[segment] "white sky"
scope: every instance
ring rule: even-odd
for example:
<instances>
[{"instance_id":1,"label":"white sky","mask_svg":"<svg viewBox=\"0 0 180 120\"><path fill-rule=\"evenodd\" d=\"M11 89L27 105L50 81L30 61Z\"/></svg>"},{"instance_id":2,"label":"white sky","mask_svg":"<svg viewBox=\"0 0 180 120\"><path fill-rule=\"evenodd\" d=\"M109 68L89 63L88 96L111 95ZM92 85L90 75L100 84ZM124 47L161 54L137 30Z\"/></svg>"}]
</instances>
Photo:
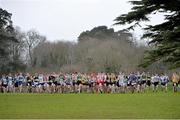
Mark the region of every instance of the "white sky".
<instances>
[{"instance_id":1,"label":"white sky","mask_svg":"<svg viewBox=\"0 0 180 120\"><path fill-rule=\"evenodd\" d=\"M13 24L20 27L21 29L26 31L30 29L35 29L47 37L47 39L52 41L57 40L67 40L71 41L76 40L80 33L87 30L90 30L95 27L102 25L106 25L106 26L115 28L115 30L119 30L123 27L119 26L112 26L114 23L114 19L121 14L126 13L131 10L131 5L127 2L130 0L0 0L0 6L4 9L13 14L12 16ZM157 23L162 21L162 16L155 16L151 23ZM140 36L142 31L138 27L134 32L135 36Z\"/></svg>"}]
</instances>

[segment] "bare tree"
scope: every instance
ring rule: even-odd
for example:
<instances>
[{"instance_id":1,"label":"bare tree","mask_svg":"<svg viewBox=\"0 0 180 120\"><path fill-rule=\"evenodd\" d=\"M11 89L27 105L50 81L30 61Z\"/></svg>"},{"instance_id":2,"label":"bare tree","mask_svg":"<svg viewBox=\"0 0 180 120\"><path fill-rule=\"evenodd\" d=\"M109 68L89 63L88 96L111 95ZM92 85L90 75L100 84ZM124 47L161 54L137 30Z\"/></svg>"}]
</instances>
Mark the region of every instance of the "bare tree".
<instances>
[{"instance_id":1,"label":"bare tree","mask_svg":"<svg viewBox=\"0 0 180 120\"><path fill-rule=\"evenodd\" d=\"M39 44L45 41L46 39L46 37L41 35L36 31L32 29L33 30L29 30L26 34L25 39L26 49L28 54L26 55L28 55L29 65L32 66L33 65L32 60L33 62L32 50Z\"/></svg>"}]
</instances>

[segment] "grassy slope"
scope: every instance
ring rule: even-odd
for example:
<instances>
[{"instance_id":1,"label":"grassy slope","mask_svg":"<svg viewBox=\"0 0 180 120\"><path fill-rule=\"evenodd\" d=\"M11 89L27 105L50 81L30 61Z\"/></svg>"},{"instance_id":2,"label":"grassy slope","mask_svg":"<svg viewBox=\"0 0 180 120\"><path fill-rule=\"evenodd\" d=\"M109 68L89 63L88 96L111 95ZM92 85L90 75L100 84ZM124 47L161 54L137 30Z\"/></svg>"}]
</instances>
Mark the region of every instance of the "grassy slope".
<instances>
[{"instance_id":1,"label":"grassy slope","mask_svg":"<svg viewBox=\"0 0 180 120\"><path fill-rule=\"evenodd\" d=\"M164 93L160 93L130 94L0 94L0 118L180 118L180 93Z\"/></svg>"}]
</instances>

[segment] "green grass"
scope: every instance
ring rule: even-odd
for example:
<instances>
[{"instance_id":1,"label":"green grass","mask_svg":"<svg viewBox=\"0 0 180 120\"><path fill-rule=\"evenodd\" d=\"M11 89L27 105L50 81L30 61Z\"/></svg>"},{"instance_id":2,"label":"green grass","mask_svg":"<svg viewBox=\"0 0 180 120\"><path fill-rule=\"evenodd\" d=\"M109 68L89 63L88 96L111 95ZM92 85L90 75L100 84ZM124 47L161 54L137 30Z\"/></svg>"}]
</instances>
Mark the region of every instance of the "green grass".
<instances>
[{"instance_id":1,"label":"green grass","mask_svg":"<svg viewBox=\"0 0 180 120\"><path fill-rule=\"evenodd\" d=\"M125 94L6 94L0 94L0 118L98 118L96 119L105 118L163 118L180 118L180 93L173 93L169 92L167 93L159 92L157 93L141 93L129 94L131 93Z\"/></svg>"}]
</instances>

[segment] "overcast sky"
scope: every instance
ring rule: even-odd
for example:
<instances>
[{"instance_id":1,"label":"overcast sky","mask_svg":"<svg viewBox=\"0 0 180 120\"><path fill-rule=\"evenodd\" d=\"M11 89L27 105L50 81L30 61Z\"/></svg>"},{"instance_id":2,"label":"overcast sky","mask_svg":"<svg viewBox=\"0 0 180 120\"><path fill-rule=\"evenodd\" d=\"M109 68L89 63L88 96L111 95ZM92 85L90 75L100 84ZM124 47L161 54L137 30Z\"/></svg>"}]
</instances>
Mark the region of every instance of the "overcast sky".
<instances>
[{"instance_id":1,"label":"overcast sky","mask_svg":"<svg viewBox=\"0 0 180 120\"><path fill-rule=\"evenodd\" d=\"M91 30L92 28L97 26L104 25L115 28L115 30L119 30L123 28L120 26L115 26L117 27L112 26L115 18L121 14L126 13L131 10L131 6L128 2L128 0L0 0L0 6L4 9L13 14L12 16L13 24L20 27L21 29L26 31L30 29L35 29L47 37L47 39L52 41L57 40L69 40L71 41L76 40L80 33L87 30ZM162 16L156 16L152 21L152 23L157 23L162 21ZM133 33L137 35L135 36L140 36L142 31L141 32L139 28Z\"/></svg>"}]
</instances>

